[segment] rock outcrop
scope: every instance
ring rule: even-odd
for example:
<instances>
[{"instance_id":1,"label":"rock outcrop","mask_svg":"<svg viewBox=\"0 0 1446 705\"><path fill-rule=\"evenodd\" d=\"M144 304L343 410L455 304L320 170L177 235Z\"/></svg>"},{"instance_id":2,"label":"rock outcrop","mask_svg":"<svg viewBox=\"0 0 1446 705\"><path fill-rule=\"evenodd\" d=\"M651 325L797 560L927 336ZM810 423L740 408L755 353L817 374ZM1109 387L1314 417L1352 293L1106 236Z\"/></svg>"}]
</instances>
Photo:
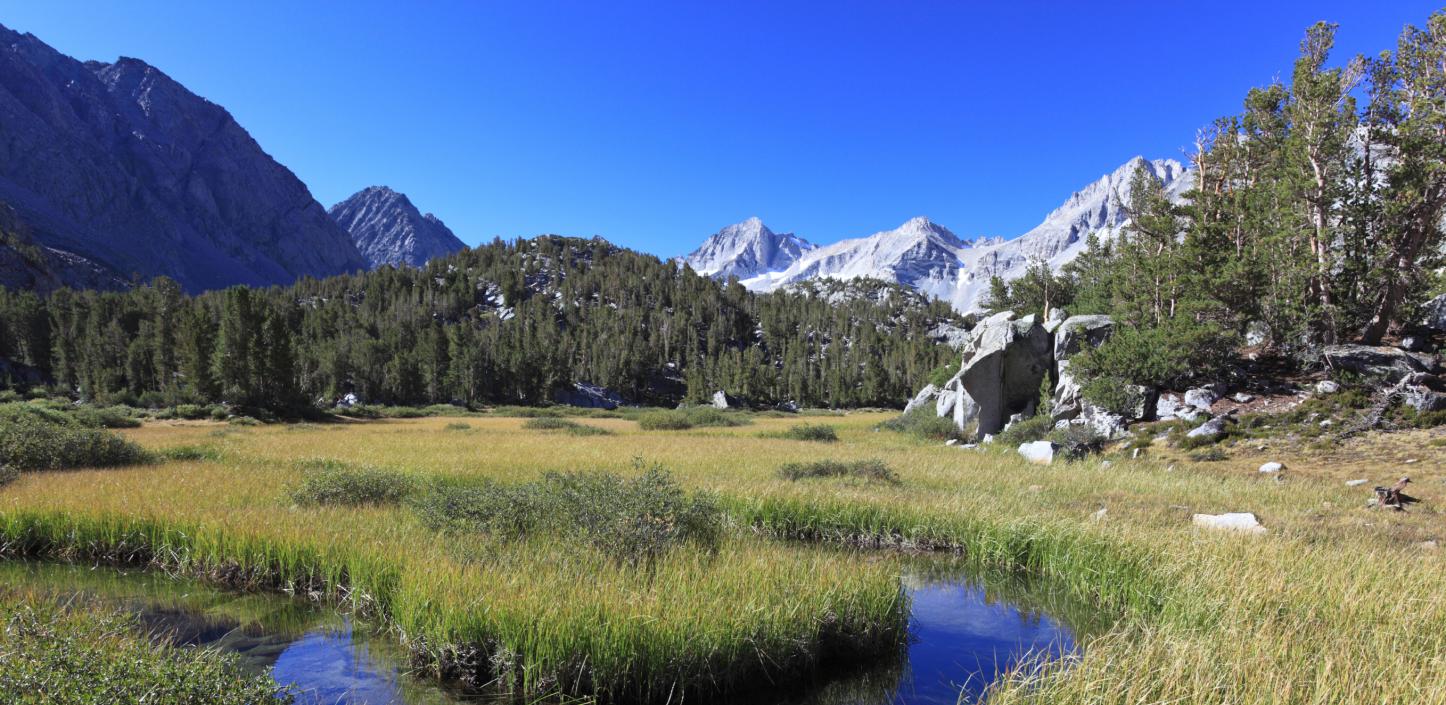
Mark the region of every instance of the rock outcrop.
<instances>
[{"instance_id":1,"label":"rock outcrop","mask_svg":"<svg viewBox=\"0 0 1446 705\"><path fill-rule=\"evenodd\" d=\"M1323 351L1324 362L1331 369L1348 371L1394 383L1414 373L1428 373L1433 371L1434 361L1428 356L1391 347L1347 344L1328 346Z\"/></svg>"},{"instance_id":2,"label":"rock outcrop","mask_svg":"<svg viewBox=\"0 0 1446 705\"><path fill-rule=\"evenodd\" d=\"M612 410L630 403L614 390L584 382L580 382L554 391L553 399L556 403L585 408L598 408Z\"/></svg>"},{"instance_id":3,"label":"rock outcrop","mask_svg":"<svg viewBox=\"0 0 1446 705\"><path fill-rule=\"evenodd\" d=\"M980 322L964 354L959 378L962 389L978 407L977 417L979 434L997 434L1013 414L1032 416L1036 410L1041 382L1052 370L1052 338L1033 315L1015 320L1013 312L1002 312Z\"/></svg>"},{"instance_id":4,"label":"rock outcrop","mask_svg":"<svg viewBox=\"0 0 1446 705\"><path fill-rule=\"evenodd\" d=\"M347 236L295 175L272 159L223 108L190 92L158 69L131 57L111 63L81 62L61 54L35 37L0 27L0 201L10 205L40 245L93 263L122 278L170 276L191 292L237 284L264 285L289 283L304 275L321 277L365 268L365 261Z\"/></svg>"}]
</instances>

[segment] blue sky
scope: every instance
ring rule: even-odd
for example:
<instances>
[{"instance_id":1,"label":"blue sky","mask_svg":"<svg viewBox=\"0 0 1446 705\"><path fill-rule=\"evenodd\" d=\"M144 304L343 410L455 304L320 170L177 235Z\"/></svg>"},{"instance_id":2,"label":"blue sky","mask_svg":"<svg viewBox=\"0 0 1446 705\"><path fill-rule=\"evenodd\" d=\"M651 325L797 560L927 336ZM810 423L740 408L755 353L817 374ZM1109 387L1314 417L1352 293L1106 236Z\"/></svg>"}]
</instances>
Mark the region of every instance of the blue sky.
<instances>
[{"instance_id":1,"label":"blue sky","mask_svg":"<svg viewBox=\"0 0 1446 705\"><path fill-rule=\"evenodd\" d=\"M1247 88L1287 76L1303 30L1318 18L1341 23L1337 58L1390 48L1404 23L1420 24L1442 1L1152 2L669 2L93 2L0 0L0 22L81 59L142 58L233 113L269 153L298 174L326 206L370 184L389 184L444 220L468 243L550 232L603 238L665 256L684 253L722 226L753 215L819 243L868 234L925 214L963 236L1021 234L1075 190L1135 155L1180 158L1200 125L1236 110Z\"/></svg>"}]
</instances>

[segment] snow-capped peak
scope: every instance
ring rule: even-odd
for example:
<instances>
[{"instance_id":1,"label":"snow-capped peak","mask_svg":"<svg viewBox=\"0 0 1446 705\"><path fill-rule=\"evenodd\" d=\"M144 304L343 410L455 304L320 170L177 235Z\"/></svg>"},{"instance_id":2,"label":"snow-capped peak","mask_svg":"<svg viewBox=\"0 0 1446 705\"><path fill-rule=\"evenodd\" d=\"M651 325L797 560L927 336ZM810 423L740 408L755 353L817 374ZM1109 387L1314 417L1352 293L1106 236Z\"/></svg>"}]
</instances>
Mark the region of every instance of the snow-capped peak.
<instances>
[{"instance_id":1,"label":"snow-capped peak","mask_svg":"<svg viewBox=\"0 0 1446 705\"><path fill-rule=\"evenodd\" d=\"M684 261L701 274L723 278L734 276L745 279L770 271L778 271L788 268L804 253L813 249L814 245L790 233L775 233L756 216L724 228L708 238L697 250L685 257Z\"/></svg>"},{"instance_id":2,"label":"snow-capped peak","mask_svg":"<svg viewBox=\"0 0 1446 705\"><path fill-rule=\"evenodd\" d=\"M992 275L1010 279L1020 276L1032 261L1040 260L1057 269L1081 253L1091 231L1112 238L1127 221L1126 207L1133 175L1142 165L1163 184L1172 199L1179 200L1192 184L1193 174L1175 160L1147 160L1138 156L1075 192L1033 229L1015 238L981 237L964 241L947 228L919 215L894 229L816 247L792 235L774 235L756 217L719 231L686 259L698 272L719 277L737 275L751 289L765 291L810 279L825 278L847 279L872 278L908 285L934 298L948 301L961 312L977 311ZM800 245L785 252L782 245L768 244L786 241Z\"/></svg>"}]
</instances>

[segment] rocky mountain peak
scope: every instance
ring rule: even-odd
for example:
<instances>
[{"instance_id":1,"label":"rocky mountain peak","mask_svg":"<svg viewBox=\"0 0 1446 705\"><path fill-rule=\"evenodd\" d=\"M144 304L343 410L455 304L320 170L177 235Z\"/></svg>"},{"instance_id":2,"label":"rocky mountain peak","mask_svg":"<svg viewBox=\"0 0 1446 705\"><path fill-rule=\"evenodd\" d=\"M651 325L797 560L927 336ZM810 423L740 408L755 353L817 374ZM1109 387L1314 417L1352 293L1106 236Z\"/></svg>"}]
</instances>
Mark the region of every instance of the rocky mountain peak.
<instances>
[{"instance_id":1,"label":"rocky mountain peak","mask_svg":"<svg viewBox=\"0 0 1446 705\"><path fill-rule=\"evenodd\" d=\"M388 265L397 266L422 266L430 259L462 250L465 246L441 220L431 213L423 215L406 195L385 186L369 186L332 207L328 214L349 234L353 242L372 268Z\"/></svg>"},{"instance_id":2,"label":"rocky mountain peak","mask_svg":"<svg viewBox=\"0 0 1446 705\"><path fill-rule=\"evenodd\" d=\"M764 272L786 269L804 253L815 248L812 244L790 233L776 233L767 227L756 215L738 223L727 226L705 240L703 245L683 259L694 269L701 274L723 278L733 275L745 280Z\"/></svg>"}]
</instances>

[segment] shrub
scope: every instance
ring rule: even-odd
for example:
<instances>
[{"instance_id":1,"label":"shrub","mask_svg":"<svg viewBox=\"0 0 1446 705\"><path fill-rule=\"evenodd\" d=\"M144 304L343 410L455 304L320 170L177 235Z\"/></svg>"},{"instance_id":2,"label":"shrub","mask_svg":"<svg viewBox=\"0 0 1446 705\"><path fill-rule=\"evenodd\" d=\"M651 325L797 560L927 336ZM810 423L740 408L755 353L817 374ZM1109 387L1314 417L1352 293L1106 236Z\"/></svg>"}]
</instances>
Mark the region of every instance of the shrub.
<instances>
[{"instance_id":1,"label":"shrub","mask_svg":"<svg viewBox=\"0 0 1446 705\"><path fill-rule=\"evenodd\" d=\"M952 439L963 440L964 434L954 424L952 419L938 416L933 409L926 405L881 423L879 428L910 435L926 440L935 441L944 441Z\"/></svg>"},{"instance_id":2,"label":"shrub","mask_svg":"<svg viewBox=\"0 0 1446 705\"><path fill-rule=\"evenodd\" d=\"M398 471L368 466L356 467L334 460L303 461L300 466L304 472L301 484L291 492L293 500L302 505L381 505L397 503L413 490L414 483L411 477Z\"/></svg>"},{"instance_id":3,"label":"shrub","mask_svg":"<svg viewBox=\"0 0 1446 705\"><path fill-rule=\"evenodd\" d=\"M209 446L185 445L165 448L156 452L159 457L167 460L184 461L216 461L221 459L221 451L215 447Z\"/></svg>"},{"instance_id":4,"label":"shrub","mask_svg":"<svg viewBox=\"0 0 1446 705\"><path fill-rule=\"evenodd\" d=\"M19 470L13 466L8 464L0 463L0 486L3 486L17 479L19 475Z\"/></svg>"},{"instance_id":5,"label":"shrub","mask_svg":"<svg viewBox=\"0 0 1446 705\"><path fill-rule=\"evenodd\" d=\"M449 531L479 531L510 539L538 533L550 533L581 540L620 561L636 564L650 562L674 546L687 542L715 550L723 531L723 514L714 497L700 492L690 496L664 471L654 468L631 480L611 473L549 473L537 482L519 484L435 482L409 502L421 521L434 529Z\"/></svg>"},{"instance_id":6,"label":"shrub","mask_svg":"<svg viewBox=\"0 0 1446 705\"><path fill-rule=\"evenodd\" d=\"M778 474L780 478L791 481L814 478L854 478L872 482L881 482L896 484L900 481L897 474L882 461L877 459L856 461L823 460L804 463L788 463L779 468Z\"/></svg>"},{"instance_id":7,"label":"shrub","mask_svg":"<svg viewBox=\"0 0 1446 705\"><path fill-rule=\"evenodd\" d=\"M1046 415L1036 415L1012 424L995 436L995 442L1006 447L1015 447L1022 444L1045 439L1054 429L1054 422L1052 418Z\"/></svg>"},{"instance_id":8,"label":"shrub","mask_svg":"<svg viewBox=\"0 0 1446 705\"><path fill-rule=\"evenodd\" d=\"M81 426L74 422L58 422L36 414L19 414L0 422L0 457L16 470L53 470L83 467L109 467L147 462L150 458L141 447L106 430Z\"/></svg>"},{"instance_id":9,"label":"shrub","mask_svg":"<svg viewBox=\"0 0 1446 705\"><path fill-rule=\"evenodd\" d=\"M1189 454L1188 458L1193 461L1204 462L1214 462L1226 460L1228 456L1222 449L1217 446L1194 452Z\"/></svg>"},{"instance_id":10,"label":"shrub","mask_svg":"<svg viewBox=\"0 0 1446 705\"><path fill-rule=\"evenodd\" d=\"M223 405L212 405L209 409L209 415L212 420L219 421L226 420L230 413Z\"/></svg>"},{"instance_id":11,"label":"shrub","mask_svg":"<svg viewBox=\"0 0 1446 705\"><path fill-rule=\"evenodd\" d=\"M78 422L86 426L94 428L135 428L141 426L141 422L128 414L128 410L122 407L106 407L102 408L86 406L76 409L74 415Z\"/></svg>"},{"instance_id":12,"label":"shrub","mask_svg":"<svg viewBox=\"0 0 1446 705\"><path fill-rule=\"evenodd\" d=\"M684 430L691 429L694 425L685 413L675 410L660 410L646 413L638 417L637 422L640 428L644 430Z\"/></svg>"},{"instance_id":13,"label":"shrub","mask_svg":"<svg viewBox=\"0 0 1446 705\"><path fill-rule=\"evenodd\" d=\"M1214 323L1197 323L1189 313L1182 312L1156 328L1117 324L1110 339L1098 347L1084 351L1070 360L1070 372L1083 381L1082 396L1115 414L1126 408L1124 390L1129 384L1158 388L1183 388L1196 379L1216 379L1234 357L1238 337Z\"/></svg>"},{"instance_id":14,"label":"shrub","mask_svg":"<svg viewBox=\"0 0 1446 705\"><path fill-rule=\"evenodd\" d=\"M528 420L521 425L525 429L551 431L563 431L575 435L583 436L596 435L608 435L612 432L605 429L580 423L563 418L553 417L536 417Z\"/></svg>"},{"instance_id":15,"label":"shrub","mask_svg":"<svg viewBox=\"0 0 1446 705\"><path fill-rule=\"evenodd\" d=\"M835 426L823 424L800 424L792 426L788 429L776 435L784 439L804 441L833 442L839 440Z\"/></svg>"},{"instance_id":16,"label":"shrub","mask_svg":"<svg viewBox=\"0 0 1446 705\"><path fill-rule=\"evenodd\" d=\"M465 422L453 422L447 424L444 428L445 431L458 432L472 431L472 426Z\"/></svg>"},{"instance_id":17,"label":"shrub","mask_svg":"<svg viewBox=\"0 0 1446 705\"><path fill-rule=\"evenodd\" d=\"M233 426L252 427L261 425L261 421L255 418L248 416L236 416L229 419L228 423Z\"/></svg>"},{"instance_id":18,"label":"shrub","mask_svg":"<svg viewBox=\"0 0 1446 705\"><path fill-rule=\"evenodd\" d=\"M1107 438L1096 430L1085 424L1070 424L1061 428L1055 429L1047 434L1047 438L1059 447L1059 451L1064 457L1076 459L1100 452L1103 448Z\"/></svg>"}]
</instances>

